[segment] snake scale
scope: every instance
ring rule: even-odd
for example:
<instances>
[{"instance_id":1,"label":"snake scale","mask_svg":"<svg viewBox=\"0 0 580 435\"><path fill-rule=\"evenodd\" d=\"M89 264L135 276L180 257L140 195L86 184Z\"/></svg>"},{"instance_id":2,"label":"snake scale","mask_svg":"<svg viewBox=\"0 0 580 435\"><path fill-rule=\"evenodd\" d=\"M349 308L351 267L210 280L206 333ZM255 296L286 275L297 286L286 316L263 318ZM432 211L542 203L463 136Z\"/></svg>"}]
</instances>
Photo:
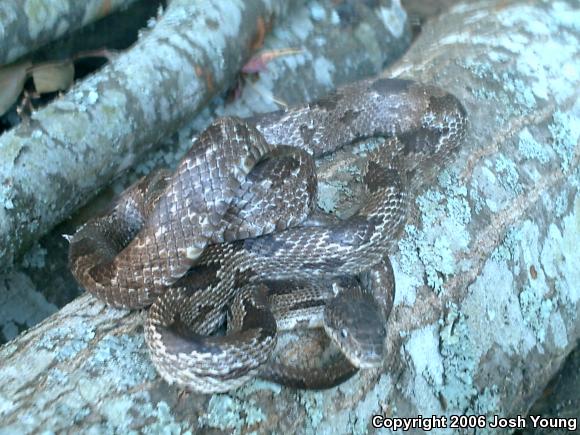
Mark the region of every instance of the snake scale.
<instances>
[{"instance_id":1,"label":"snake scale","mask_svg":"<svg viewBox=\"0 0 580 435\"><path fill-rule=\"evenodd\" d=\"M386 253L403 228L412 191L433 179L451 159L466 133L466 111L454 96L434 86L398 79L374 79L350 84L315 102L246 119L220 118L201 133L174 172L159 169L126 190L105 215L91 219L70 239L70 267L81 286L114 307L141 308L149 306L144 333L154 364L166 381L203 393L232 390L257 375L311 389L329 386L349 377L356 369L381 365L386 317L392 304L394 280ZM362 180L367 194L361 206L351 217L341 220L316 214L316 169L312 157L327 154L362 138L384 137L382 144L370 152ZM322 326L348 358L347 364L340 362L325 369L287 372L291 368L270 361L278 330L301 326ZM211 335L227 319L227 334ZM332 380L315 380L324 375Z\"/></svg>"}]
</instances>

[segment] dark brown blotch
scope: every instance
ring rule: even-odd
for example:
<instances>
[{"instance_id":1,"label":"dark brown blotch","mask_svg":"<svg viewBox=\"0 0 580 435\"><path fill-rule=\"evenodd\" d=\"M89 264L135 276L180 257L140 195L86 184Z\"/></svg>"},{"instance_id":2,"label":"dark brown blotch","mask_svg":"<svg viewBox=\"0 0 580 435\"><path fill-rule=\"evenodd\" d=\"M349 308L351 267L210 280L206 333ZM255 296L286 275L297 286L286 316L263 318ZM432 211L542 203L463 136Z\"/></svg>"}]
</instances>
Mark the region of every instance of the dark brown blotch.
<instances>
[{"instance_id":1,"label":"dark brown blotch","mask_svg":"<svg viewBox=\"0 0 580 435\"><path fill-rule=\"evenodd\" d=\"M306 125L301 125L299 129L300 131L300 135L302 139L305 144L310 144L314 135L316 129L310 128Z\"/></svg>"},{"instance_id":2,"label":"dark brown blotch","mask_svg":"<svg viewBox=\"0 0 580 435\"><path fill-rule=\"evenodd\" d=\"M217 282L217 275L221 266L218 264L212 263L214 264L205 264L196 266L188 270L188 272L175 283L172 287L185 287L185 296L189 297L198 291L204 289Z\"/></svg>"},{"instance_id":3,"label":"dark brown blotch","mask_svg":"<svg viewBox=\"0 0 580 435\"><path fill-rule=\"evenodd\" d=\"M341 122L345 125L351 125L356 121L359 116L361 112L357 110L347 110L342 113L341 113L339 118Z\"/></svg>"},{"instance_id":4,"label":"dark brown blotch","mask_svg":"<svg viewBox=\"0 0 580 435\"><path fill-rule=\"evenodd\" d=\"M173 322L166 326L158 326L157 329L161 337L161 342L164 344L169 354L188 353L194 348L196 352L205 353L219 353L221 348L211 341L191 330L188 326L181 318L179 313L176 313Z\"/></svg>"},{"instance_id":5,"label":"dark brown blotch","mask_svg":"<svg viewBox=\"0 0 580 435\"><path fill-rule=\"evenodd\" d=\"M399 172L394 169L386 168L374 161L368 161L367 168L363 180L369 192L373 193L386 187L395 186L399 185L401 177Z\"/></svg>"}]
</instances>

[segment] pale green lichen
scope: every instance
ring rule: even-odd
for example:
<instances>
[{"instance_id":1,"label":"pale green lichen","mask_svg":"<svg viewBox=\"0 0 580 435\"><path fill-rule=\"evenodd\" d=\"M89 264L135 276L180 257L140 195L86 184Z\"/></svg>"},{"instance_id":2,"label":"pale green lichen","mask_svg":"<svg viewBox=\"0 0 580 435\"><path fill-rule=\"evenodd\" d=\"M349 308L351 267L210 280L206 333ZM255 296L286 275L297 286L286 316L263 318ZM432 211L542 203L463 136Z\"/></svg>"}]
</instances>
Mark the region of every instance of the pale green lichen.
<instances>
[{"instance_id":1,"label":"pale green lichen","mask_svg":"<svg viewBox=\"0 0 580 435\"><path fill-rule=\"evenodd\" d=\"M412 384L414 388L404 391L405 396L426 414L439 414L443 411L439 402L438 395L443 387L444 381L444 370L443 361L439 350L440 344L437 324L431 324L423 327L423 328L412 331L404 347L405 351L410 357L413 363L414 374Z\"/></svg>"},{"instance_id":2,"label":"pale green lichen","mask_svg":"<svg viewBox=\"0 0 580 435\"><path fill-rule=\"evenodd\" d=\"M547 297L550 290L545 278L545 275L540 266L540 231L537 225L529 221L525 221L519 231L519 239L526 242L520 244L521 259L521 263L516 262L515 266L526 273L528 277L528 282L519 294L519 302L523 318L527 326L532 330L537 341L542 344L545 341L551 315L557 304L557 295L551 298Z\"/></svg>"},{"instance_id":3,"label":"pale green lichen","mask_svg":"<svg viewBox=\"0 0 580 435\"><path fill-rule=\"evenodd\" d=\"M258 391L262 391L266 390L276 395L280 394L282 387L278 384L260 379L256 379L252 381L245 384L236 391L236 396L242 398L249 397L253 394Z\"/></svg>"},{"instance_id":4,"label":"pale green lichen","mask_svg":"<svg viewBox=\"0 0 580 435\"><path fill-rule=\"evenodd\" d=\"M369 422L371 422L373 415L380 414L380 405L381 399L388 396L393 386L391 378L388 374L382 374L373 387L356 405L355 409L351 410L347 413L348 420L347 425L341 424L343 422L339 422L333 427L348 427L348 432L352 434L364 434L368 433ZM335 428L327 431L332 434L337 433Z\"/></svg>"},{"instance_id":5,"label":"pale green lichen","mask_svg":"<svg viewBox=\"0 0 580 435\"><path fill-rule=\"evenodd\" d=\"M533 346L534 342L524 343L521 327L523 322L516 296L513 292L514 280L512 273L504 262L498 263L492 260L488 260L479 276L469 288L460 310L453 302L447 305L448 313L443 323L441 334L441 351L445 375L445 381L441 393L450 408L466 412L473 408L478 399L477 389L475 385L475 378L480 367L480 359L493 347L499 348L509 355L515 353L525 353Z\"/></svg>"},{"instance_id":6,"label":"pale green lichen","mask_svg":"<svg viewBox=\"0 0 580 435\"><path fill-rule=\"evenodd\" d=\"M580 123L577 118L571 114L559 111L556 111L553 116L553 121L548 127L553 139L552 147L561 159L561 166L563 171L568 172L577 147L580 135Z\"/></svg>"},{"instance_id":7,"label":"pale green lichen","mask_svg":"<svg viewBox=\"0 0 580 435\"><path fill-rule=\"evenodd\" d=\"M477 415L485 415L489 416L495 413L504 414L500 411L502 408L501 400L501 396L498 385L494 384L490 386L486 386L483 391L478 394L478 400L474 404L473 409L473 413ZM484 431L480 433L486 433L485 429ZM494 432L489 430L488 430L488 432Z\"/></svg>"},{"instance_id":8,"label":"pale green lichen","mask_svg":"<svg viewBox=\"0 0 580 435\"><path fill-rule=\"evenodd\" d=\"M518 247L521 240L519 232L514 228L508 229L504 238L500 244L493 250L491 255L491 259L499 263L499 262L511 260L516 261L519 259L519 252Z\"/></svg>"},{"instance_id":9,"label":"pale green lichen","mask_svg":"<svg viewBox=\"0 0 580 435\"><path fill-rule=\"evenodd\" d=\"M142 410L141 412L144 417L153 417L153 423L144 427L142 433L154 435L155 434L180 435L189 435L193 434L187 421L181 422L175 421L168 404L164 401L160 401L154 408L149 406Z\"/></svg>"},{"instance_id":10,"label":"pale green lichen","mask_svg":"<svg viewBox=\"0 0 580 435\"><path fill-rule=\"evenodd\" d=\"M539 346L544 347L550 339L556 347L563 348L569 345L564 315L575 318L580 294L575 283L579 281L580 261L576 247L580 241L580 200L576 199L573 211L560 220L561 229L555 224L550 225L546 234L542 235L538 224L530 220L523 221L520 227L509 229L503 241L493 253L476 280L469 288L460 313L453 303L448 306L449 312L443 324L441 335L441 352L445 369L444 384L440 394L452 408L472 412L482 410L487 414L500 412L495 389L487 390L487 394L478 394L474 385L481 358L488 354L490 349L499 347L507 357L525 358L526 353ZM521 280L523 274L528 277L521 291L515 285L516 279ZM549 282L555 282L555 290Z\"/></svg>"},{"instance_id":11,"label":"pale green lichen","mask_svg":"<svg viewBox=\"0 0 580 435\"><path fill-rule=\"evenodd\" d=\"M448 238L438 237L431 241L423 230L419 230L412 225L408 225L405 229L406 235L399 243L399 247L401 255L401 259L400 263L405 273L412 273L415 265L419 262L423 265L425 274L427 279L427 284L437 292L442 291L443 281L444 277L450 275L455 272L455 262L452 249L451 249Z\"/></svg>"},{"instance_id":12,"label":"pale green lichen","mask_svg":"<svg viewBox=\"0 0 580 435\"><path fill-rule=\"evenodd\" d=\"M485 202L480 193L479 188L479 184L476 178L474 176L471 181L471 185L469 191L469 198L471 199L473 206L473 212L478 215L483 209L485 205Z\"/></svg>"},{"instance_id":13,"label":"pale green lichen","mask_svg":"<svg viewBox=\"0 0 580 435\"><path fill-rule=\"evenodd\" d=\"M56 367L51 369L50 370L47 375L47 384L50 385L62 385L68 382L68 374Z\"/></svg>"},{"instance_id":14,"label":"pale green lichen","mask_svg":"<svg viewBox=\"0 0 580 435\"><path fill-rule=\"evenodd\" d=\"M383 21L384 25L389 29L390 33L396 37L401 37L406 28L407 19L407 15L405 10L398 1L391 2L391 7L392 8L388 9L384 7L379 8L379 15Z\"/></svg>"},{"instance_id":15,"label":"pale green lichen","mask_svg":"<svg viewBox=\"0 0 580 435\"><path fill-rule=\"evenodd\" d=\"M38 349L55 350L55 359L58 361L62 361L73 358L82 350L86 349L90 340L95 336L94 330L87 330L85 334L81 335L76 334L73 326L66 326L56 328L49 331L39 340L34 344Z\"/></svg>"},{"instance_id":16,"label":"pale green lichen","mask_svg":"<svg viewBox=\"0 0 580 435\"><path fill-rule=\"evenodd\" d=\"M553 342L556 347L560 349L566 349L569 345L568 332L567 328L566 323L563 318L561 313L556 311L552 315L550 321L550 329L552 334Z\"/></svg>"},{"instance_id":17,"label":"pale green lichen","mask_svg":"<svg viewBox=\"0 0 580 435\"><path fill-rule=\"evenodd\" d=\"M577 194L572 211L561 219L561 228L553 222L548 228L547 239L542 247L539 260L547 277L552 279L567 312L575 319L578 315L577 305L580 300L580 288L578 284L580 280L580 259L578 248L580 244L580 199Z\"/></svg>"},{"instance_id":18,"label":"pale green lichen","mask_svg":"<svg viewBox=\"0 0 580 435\"><path fill-rule=\"evenodd\" d=\"M317 198L318 205L322 210L328 213L337 213L337 205L344 194L349 192L348 185L344 182L336 180L325 182L320 182L318 189L318 200Z\"/></svg>"},{"instance_id":19,"label":"pale green lichen","mask_svg":"<svg viewBox=\"0 0 580 435\"><path fill-rule=\"evenodd\" d=\"M360 156L367 156L371 151L375 150L380 146L385 143L385 140L381 138L369 138L371 139L366 139L355 144L353 148L353 154Z\"/></svg>"},{"instance_id":20,"label":"pale green lichen","mask_svg":"<svg viewBox=\"0 0 580 435\"><path fill-rule=\"evenodd\" d=\"M546 336L546 326L554 309L554 305L551 299L543 299L543 294L539 294L529 287L527 287L519 294L519 300L523 316L527 326L533 330L539 342L544 343Z\"/></svg>"},{"instance_id":21,"label":"pale green lichen","mask_svg":"<svg viewBox=\"0 0 580 435\"><path fill-rule=\"evenodd\" d=\"M524 158L529 159L535 159L542 163L547 163L549 159L549 155L544 144L539 143L533 136L527 127L522 129L518 135L519 139L518 145L518 149L520 153Z\"/></svg>"},{"instance_id":22,"label":"pale green lichen","mask_svg":"<svg viewBox=\"0 0 580 435\"><path fill-rule=\"evenodd\" d=\"M94 370L98 372L106 371L110 372L119 373L115 378L119 380L114 384L114 390L119 392L125 391L138 384L152 380L156 377L156 373L148 358L144 358L144 339L142 335L124 335L117 336L107 335L100 340L96 345L92 354L84 363L85 367L89 370Z\"/></svg>"},{"instance_id":23,"label":"pale green lichen","mask_svg":"<svg viewBox=\"0 0 580 435\"><path fill-rule=\"evenodd\" d=\"M206 414L198 418L198 422L200 426L205 426L223 430L231 430L235 433L240 433L243 427L254 425L265 420L266 416L262 410L256 406L253 399L248 399L244 401L226 394L219 394L211 397Z\"/></svg>"},{"instance_id":24,"label":"pale green lichen","mask_svg":"<svg viewBox=\"0 0 580 435\"><path fill-rule=\"evenodd\" d=\"M303 405L310 425L313 430L316 430L322 421L324 416L324 412L325 406L324 407L325 399L323 392L316 392L307 391L300 393L299 401Z\"/></svg>"},{"instance_id":25,"label":"pale green lichen","mask_svg":"<svg viewBox=\"0 0 580 435\"><path fill-rule=\"evenodd\" d=\"M463 313L458 311L455 305L451 303L441 334L441 353L445 379L441 394L445 398L448 407L462 411L467 411L470 403L477 397L477 390L473 384L473 375L477 367L478 358L475 348L471 346L469 338L471 334Z\"/></svg>"},{"instance_id":26,"label":"pale green lichen","mask_svg":"<svg viewBox=\"0 0 580 435\"><path fill-rule=\"evenodd\" d=\"M429 190L415 200L421 211L423 222L423 228L419 229L413 225L406 225L405 230L406 235L398 243L400 253L399 262L402 271L408 275L413 275L417 272L415 266L420 265L427 279L427 284L437 292L442 290L444 278L456 272L457 266L455 259L455 253L468 248L470 238L467 226L471 219L471 212L467 198L467 188L463 185L459 184L457 175L449 171L444 171L439 180L443 188L443 192Z\"/></svg>"},{"instance_id":27,"label":"pale green lichen","mask_svg":"<svg viewBox=\"0 0 580 435\"><path fill-rule=\"evenodd\" d=\"M496 159L495 166L496 173L501 176L497 177L500 184L507 190L514 195L521 194L523 189L519 181L519 176L516 164L510 159L501 154L499 154Z\"/></svg>"},{"instance_id":28,"label":"pale green lichen","mask_svg":"<svg viewBox=\"0 0 580 435\"><path fill-rule=\"evenodd\" d=\"M98 410L102 417L102 421L88 426L84 420L83 423L88 427L84 432L93 434L110 433L125 433L130 435L145 434L166 434L170 435L191 434L191 424L186 421L177 421L171 412L169 405L164 400L156 403L151 401L147 392L140 391L132 394L123 395L103 401ZM83 408L76 413L81 420L90 414L85 413Z\"/></svg>"},{"instance_id":29,"label":"pale green lichen","mask_svg":"<svg viewBox=\"0 0 580 435\"><path fill-rule=\"evenodd\" d=\"M564 213L568 210L568 191L564 190L565 191L560 192L557 197L554 206L555 212L557 217L562 217Z\"/></svg>"}]
</instances>

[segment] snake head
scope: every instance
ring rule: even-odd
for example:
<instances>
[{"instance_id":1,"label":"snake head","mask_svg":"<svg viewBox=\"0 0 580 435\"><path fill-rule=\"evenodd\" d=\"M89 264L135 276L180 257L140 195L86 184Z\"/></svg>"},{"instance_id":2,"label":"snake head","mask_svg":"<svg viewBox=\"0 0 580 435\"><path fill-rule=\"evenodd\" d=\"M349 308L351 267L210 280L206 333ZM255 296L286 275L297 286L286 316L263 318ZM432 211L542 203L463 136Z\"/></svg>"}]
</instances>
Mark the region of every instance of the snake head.
<instances>
[{"instance_id":1,"label":"snake head","mask_svg":"<svg viewBox=\"0 0 580 435\"><path fill-rule=\"evenodd\" d=\"M352 291L348 290L341 293L327 304L324 313L324 328L327 334L354 366L362 369L378 367L382 366L384 358L386 331L386 320L382 311L372 296L359 290Z\"/></svg>"}]
</instances>

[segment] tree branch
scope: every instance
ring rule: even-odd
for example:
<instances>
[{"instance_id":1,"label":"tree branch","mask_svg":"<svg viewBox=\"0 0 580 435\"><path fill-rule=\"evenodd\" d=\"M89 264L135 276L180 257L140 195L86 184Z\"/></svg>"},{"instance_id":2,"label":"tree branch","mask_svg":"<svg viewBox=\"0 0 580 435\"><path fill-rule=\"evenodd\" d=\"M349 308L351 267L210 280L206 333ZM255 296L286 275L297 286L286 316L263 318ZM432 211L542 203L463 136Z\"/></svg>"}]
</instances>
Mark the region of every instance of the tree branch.
<instances>
[{"instance_id":1,"label":"tree branch","mask_svg":"<svg viewBox=\"0 0 580 435\"><path fill-rule=\"evenodd\" d=\"M94 0L81 2L73 0L62 0L56 3L47 1L28 2L20 0L4 0L0 8L0 56L0 65L9 63L43 45L58 38L66 33L86 25L135 2L137 0Z\"/></svg>"}]
</instances>

